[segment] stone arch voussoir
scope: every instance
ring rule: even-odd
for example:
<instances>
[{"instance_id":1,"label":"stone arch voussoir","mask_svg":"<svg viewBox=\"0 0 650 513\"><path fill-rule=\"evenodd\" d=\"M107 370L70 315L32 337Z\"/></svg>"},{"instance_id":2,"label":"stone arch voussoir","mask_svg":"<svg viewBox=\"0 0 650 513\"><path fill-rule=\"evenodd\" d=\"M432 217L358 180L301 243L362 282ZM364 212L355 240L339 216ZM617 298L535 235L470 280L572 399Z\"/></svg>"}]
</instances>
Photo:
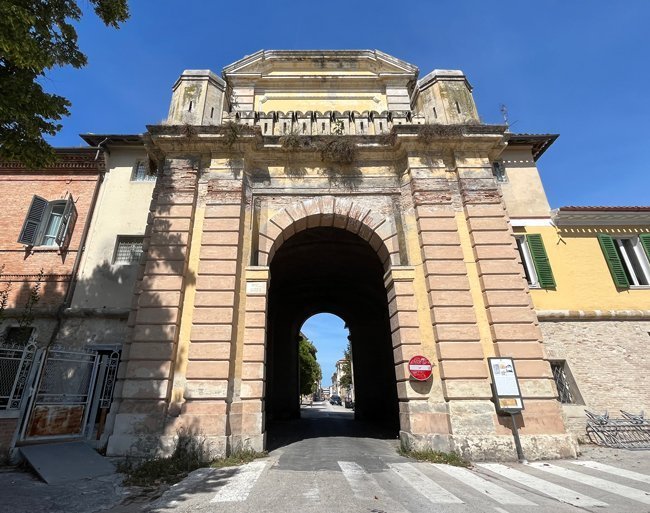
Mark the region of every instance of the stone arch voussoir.
<instances>
[{"instance_id":1,"label":"stone arch voussoir","mask_svg":"<svg viewBox=\"0 0 650 513\"><path fill-rule=\"evenodd\" d=\"M387 272L392 265L399 265L399 247L397 234L393 220L381 215L362 205L358 201L330 196L321 196L315 198L299 201L275 214L259 233L259 264L263 266L269 265L275 253L286 240L298 232L314 227L333 227L347 230L366 240L377 254Z\"/></svg>"}]
</instances>

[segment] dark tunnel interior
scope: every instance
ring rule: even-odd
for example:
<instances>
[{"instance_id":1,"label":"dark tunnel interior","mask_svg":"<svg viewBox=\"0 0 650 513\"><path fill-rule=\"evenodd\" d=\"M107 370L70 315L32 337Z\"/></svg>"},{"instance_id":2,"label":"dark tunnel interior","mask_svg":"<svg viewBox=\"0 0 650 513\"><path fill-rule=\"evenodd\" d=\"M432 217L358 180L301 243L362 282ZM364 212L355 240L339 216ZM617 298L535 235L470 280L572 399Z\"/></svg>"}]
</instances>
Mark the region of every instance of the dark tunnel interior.
<instances>
[{"instance_id":1,"label":"dark tunnel interior","mask_svg":"<svg viewBox=\"0 0 650 513\"><path fill-rule=\"evenodd\" d=\"M312 315L323 312L331 313L343 319L349 330L353 356L355 393L355 419L377 423L397 434L399 426L398 401L388 311L387 296L383 280L384 270L377 255L366 241L343 229L320 227L303 231L289 238L277 251L270 265L270 286L268 298L266 412L266 423L300 418L300 408L298 366L298 339L301 326Z\"/></svg>"}]
</instances>

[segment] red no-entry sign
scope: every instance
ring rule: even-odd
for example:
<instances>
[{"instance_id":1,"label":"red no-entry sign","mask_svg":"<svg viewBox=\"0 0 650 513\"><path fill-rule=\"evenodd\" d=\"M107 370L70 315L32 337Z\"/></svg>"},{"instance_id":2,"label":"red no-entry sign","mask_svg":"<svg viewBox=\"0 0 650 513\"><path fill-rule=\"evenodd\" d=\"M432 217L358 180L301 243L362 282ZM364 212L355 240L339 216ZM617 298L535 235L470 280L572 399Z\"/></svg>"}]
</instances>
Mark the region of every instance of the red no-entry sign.
<instances>
[{"instance_id":1,"label":"red no-entry sign","mask_svg":"<svg viewBox=\"0 0 650 513\"><path fill-rule=\"evenodd\" d=\"M415 380L422 381L428 380L432 373L432 364L427 358L423 356L418 355L411 358L408 365L409 370L410 374Z\"/></svg>"}]
</instances>

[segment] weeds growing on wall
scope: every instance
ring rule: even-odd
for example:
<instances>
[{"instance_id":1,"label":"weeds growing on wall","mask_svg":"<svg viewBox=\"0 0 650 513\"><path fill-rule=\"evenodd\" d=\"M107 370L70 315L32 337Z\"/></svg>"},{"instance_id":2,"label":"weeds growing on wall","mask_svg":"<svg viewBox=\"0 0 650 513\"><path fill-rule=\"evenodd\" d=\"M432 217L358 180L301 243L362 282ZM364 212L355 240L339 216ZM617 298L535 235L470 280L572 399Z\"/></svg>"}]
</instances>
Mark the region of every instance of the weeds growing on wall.
<instances>
[{"instance_id":1,"label":"weeds growing on wall","mask_svg":"<svg viewBox=\"0 0 650 513\"><path fill-rule=\"evenodd\" d=\"M458 125L436 124L427 123L418 126L417 136L425 143L430 143L439 138L453 137L462 135L463 131L463 125Z\"/></svg>"},{"instance_id":2,"label":"weeds growing on wall","mask_svg":"<svg viewBox=\"0 0 650 513\"><path fill-rule=\"evenodd\" d=\"M251 134L255 132L254 128L247 125L244 125L232 120L227 120L221 126L221 130L226 146L231 147L242 138L241 137L247 134Z\"/></svg>"},{"instance_id":3,"label":"weeds growing on wall","mask_svg":"<svg viewBox=\"0 0 650 513\"><path fill-rule=\"evenodd\" d=\"M308 138L299 134L296 132L290 132L280 137L279 141L282 148L282 150L289 152L298 150L302 148L306 148L310 146Z\"/></svg>"},{"instance_id":4,"label":"weeds growing on wall","mask_svg":"<svg viewBox=\"0 0 650 513\"><path fill-rule=\"evenodd\" d=\"M455 453L447 453L430 449L420 450L413 450L410 445L402 441L398 450L398 453L402 456L420 461L424 461L434 463L446 464L454 466L465 467L471 466L470 462L464 459Z\"/></svg>"},{"instance_id":5,"label":"weeds growing on wall","mask_svg":"<svg viewBox=\"0 0 650 513\"><path fill-rule=\"evenodd\" d=\"M330 137L324 139L318 143L317 148L320 153L322 161L328 164L349 165L353 164L357 160L358 154L358 149L356 144L348 138L344 137Z\"/></svg>"},{"instance_id":6,"label":"weeds growing on wall","mask_svg":"<svg viewBox=\"0 0 650 513\"><path fill-rule=\"evenodd\" d=\"M266 456L266 454L242 448L233 451L226 457L215 459L210 458L207 441L204 435L182 428L178 433L173 452L170 456L153 458L142 461L128 458L118 465L118 471L125 474L124 484L128 485L148 487L164 484L173 484L183 479L191 472L200 468L211 467L217 468L241 465Z\"/></svg>"},{"instance_id":7,"label":"weeds growing on wall","mask_svg":"<svg viewBox=\"0 0 650 513\"><path fill-rule=\"evenodd\" d=\"M10 343L17 343L26 344L29 338L34 318L33 310L42 297L40 291L44 277L44 271L41 267L35 284L29 288L28 294L25 303L21 312L15 319L17 321L20 331ZM5 311L8 305L9 297L13 284L9 281L5 283L0 291L0 324L5 318ZM7 342L5 332L0 333L0 344ZM4 271L4 263L0 268L0 280Z\"/></svg>"},{"instance_id":8,"label":"weeds growing on wall","mask_svg":"<svg viewBox=\"0 0 650 513\"><path fill-rule=\"evenodd\" d=\"M181 126L181 134L186 137L188 138L192 138L196 136L198 132L197 131L196 127L188 123L185 123L185 124Z\"/></svg>"}]
</instances>

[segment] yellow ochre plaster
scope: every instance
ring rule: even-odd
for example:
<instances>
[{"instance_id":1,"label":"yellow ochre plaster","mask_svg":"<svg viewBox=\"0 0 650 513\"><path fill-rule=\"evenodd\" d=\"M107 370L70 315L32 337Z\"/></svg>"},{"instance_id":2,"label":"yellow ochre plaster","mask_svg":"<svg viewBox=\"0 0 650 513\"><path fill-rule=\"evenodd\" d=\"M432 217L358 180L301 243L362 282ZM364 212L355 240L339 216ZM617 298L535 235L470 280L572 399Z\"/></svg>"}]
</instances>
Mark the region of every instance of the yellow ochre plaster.
<instances>
[{"instance_id":1,"label":"yellow ochre plaster","mask_svg":"<svg viewBox=\"0 0 650 513\"><path fill-rule=\"evenodd\" d=\"M537 233L541 234L556 282L556 289L531 289L531 295L535 308L539 310L580 310L584 311L605 310L650 310L650 288L633 288L626 290L617 289L614 283L597 238L597 233L605 233L614 236L632 236L647 232L647 228L616 226L606 227L537 227L517 228L515 233Z\"/></svg>"},{"instance_id":2,"label":"yellow ochre plaster","mask_svg":"<svg viewBox=\"0 0 650 513\"><path fill-rule=\"evenodd\" d=\"M197 206L194 215L194 221L192 225L191 243L188 262L182 306L177 353L174 363L173 379L172 402L183 402L185 378L187 369L189 348L196 291L196 278L198 274L205 208L204 206Z\"/></svg>"},{"instance_id":3,"label":"yellow ochre plaster","mask_svg":"<svg viewBox=\"0 0 650 513\"><path fill-rule=\"evenodd\" d=\"M479 276L478 266L473 251L466 217L464 212L457 212L455 216L465 264L467 269L467 275L468 279L479 331L480 340L483 351L484 358L496 356L495 354L488 316L482 293L482 288Z\"/></svg>"}]
</instances>

